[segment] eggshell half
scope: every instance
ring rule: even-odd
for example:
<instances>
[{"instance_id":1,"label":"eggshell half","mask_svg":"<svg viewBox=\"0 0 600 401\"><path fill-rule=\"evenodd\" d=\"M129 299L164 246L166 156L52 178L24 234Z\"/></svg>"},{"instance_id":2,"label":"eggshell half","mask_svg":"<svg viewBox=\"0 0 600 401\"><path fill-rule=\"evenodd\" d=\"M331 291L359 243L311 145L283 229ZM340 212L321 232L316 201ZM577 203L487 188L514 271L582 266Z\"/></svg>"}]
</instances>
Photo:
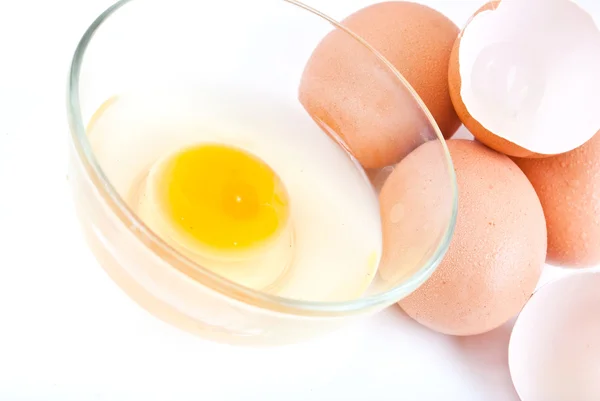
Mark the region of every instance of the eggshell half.
<instances>
[{"instance_id":1,"label":"eggshell half","mask_svg":"<svg viewBox=\"0 0 600 401\"><path fill-rule=\"evenodd\" d=\"M589 141L581 147L570 152L544 159L513 159L530 180L538 195L545 213L548 231L548 262L553 264L577 267L591 266L600 263L600 131Z\"/></svg>"},{"instance_id":2,"label":"eggshell half","mask_svg":"<svg viewBox=\"0 0 600 401\"><path fill-rule=\"evenodd\" d=\"M458 59L460 44L460 36L453 47L448 70L448 79L450 91L450 97L458 116L463 123L471 132L476 133L477 139L488 146L505 154L520 157L543 157L542 155L538 155L503 138L495 135L489 131L475 119L470 114L462 100L460 93L462 82L459 69ZM474 17L484 11L493 10L497 8L501 1L491 1L479 9L473 16Z\"/></svg>"},{"instance_id":3,"label":"eggshell half","mask_svg":"<svg viewBox=\"0 0 600 401\"><path fill-rule=\"evenodd\" d=\"M463 30L453 48L448 75L451 99L461 120L479 141L508 156L536 158L565 153L579 147L591 138L600 126L600 115L596 112L594 100L600 90L600 31L589 13L577 2L569 0L529 0L525 1L492 1L477 11Z\"/></svg>"},{"instance_id":4,"label":"eggshell half","mask_svg":"<svg viewBox=\"0 0 600 401\"><path fill-rule=\"evenodd\" d=\"M520 157L542 157L503 138L494 134L481 125L476 119L472 117L463 102L460 94L462 82L459 69L459 51L461 39L459 36L453 47L449 63L449 70L448 74L449 80L449 92L456 112L462 122L477 138L482 143L505 154ZM480 8L473 16L474 17L484 11L495 10L501 1L491 1Z\"/></svg>"},{"instance_id":5,"label":"eggshell half","mask_svg":"<svg viewBox=\"0 0 600 401\"><path fill-rule=\"evenodd\" d=\"M511 159L494 151L477 142L466 140L448 140L448 144L457 177L459 196L459 207L456 227L449 249L440 265L428 281L399 303L406 313L422 324L434 330L451 335L471 335L483 333L499 327L519 312L534 291L542 271L546 254L546 228L542 207L533 188L525 176Z\"/></svg>"},{"instance_id":6,"label":"eggshell half","mask_svg":"<svg viewBox=\"0 0 600 401\"><path fill-rule=\"evenodd\" d=\"M427 119L410 93L390 68L349 35L338 29L327 35L317 47L308 62L302 77L299 93L300 101L315 120L328 127L342 138L361 164L367 168L381 168L395 163L429 138L422 138L422 128L428 125ZM404 76L421 98L433 116L445 137L449 137L461 126L450 99L447 76L450 53L460 30L455 24L437 11L422 5L408 2L385 2L370 6L358 11L342 21L343 25L361 37L378 51Z\"/></svg>"},{"instance_id":7,"label":"eggshell half","mask_svg":"<svg viewBox=\"0 0 600 401\"><path fill-rule=\"evenodd\" d=\"M535 293L518 317L511 336L509 348L509 364L513 383L522 401L596 401L600 399L600 272L587 272L572 275L558 280L544 286Z\"/></svg>"}]
</instances>

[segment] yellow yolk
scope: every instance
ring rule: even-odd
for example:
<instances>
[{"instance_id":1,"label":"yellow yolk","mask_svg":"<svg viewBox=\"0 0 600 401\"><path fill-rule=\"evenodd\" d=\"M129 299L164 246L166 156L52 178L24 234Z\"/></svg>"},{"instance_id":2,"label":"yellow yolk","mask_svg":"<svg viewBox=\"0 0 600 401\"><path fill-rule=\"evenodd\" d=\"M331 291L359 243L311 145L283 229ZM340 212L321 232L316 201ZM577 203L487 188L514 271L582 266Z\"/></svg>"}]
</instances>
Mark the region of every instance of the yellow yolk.
<instances>
[{"instance_id":1,"label":"yellow yolk","mask_svg":"<svg viewBox=\"0 0 600 401\"><path fill-rule=\"evenodd\" d=\"M166 161L157 175L155 183L157 191L157 205L175 229L199 246L221 254L231 254L255 249L275 238L286 227L289 217L289 200L285 187L275 172L260 159L242 150L224 145L207 144L188 148L176 154Z\"/></svg>"}]
</instances>

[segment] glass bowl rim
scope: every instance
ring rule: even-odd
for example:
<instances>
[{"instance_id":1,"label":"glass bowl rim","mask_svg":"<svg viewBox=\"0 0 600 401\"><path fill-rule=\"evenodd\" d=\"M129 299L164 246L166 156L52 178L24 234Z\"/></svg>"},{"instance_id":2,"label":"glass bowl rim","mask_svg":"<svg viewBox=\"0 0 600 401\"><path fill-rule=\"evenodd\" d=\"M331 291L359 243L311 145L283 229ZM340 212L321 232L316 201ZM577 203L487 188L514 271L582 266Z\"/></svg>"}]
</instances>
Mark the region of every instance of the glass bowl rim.
<instances>
[{"instance_id":1,"label":"glass bowl rim","mask_svg":"<svg viewBox=\"0 0 600 401\"><path fill-rule=\"evenodd\" d=\"M123 6L137 0L119 0L97 17L84 33L77 46L70 65L67 89L67 110L72 142L77 156L98 195L125 227L152 252L164 261L168 266L191 278L198 284L223 296L254 307L292 315L319 317L333 317L358 313L372 308L389 306L411 292L410 290L417 282L417 287L430 277L440 263L448 248L455 229L458 210L458 190L455 172L450 154L444 138L432 115L420 97L399 71L385 58L362 38L332 18L298 0L280 0L310 13L348 35L363 46L392 72L409 92L427 118L443 148L452 189L452 213L444 234L433 254L416 273L387 291L366 297L346 301L330 302L305 301L280 297L249 288L229 280L199 265L180 254L150 230L126 204L107 178L94 156L83 121L79 98L79 78L86 51L95 34L105 22ZM160 248L161 255L147 247L147 241Z\"/></svg>"}]
</instances>

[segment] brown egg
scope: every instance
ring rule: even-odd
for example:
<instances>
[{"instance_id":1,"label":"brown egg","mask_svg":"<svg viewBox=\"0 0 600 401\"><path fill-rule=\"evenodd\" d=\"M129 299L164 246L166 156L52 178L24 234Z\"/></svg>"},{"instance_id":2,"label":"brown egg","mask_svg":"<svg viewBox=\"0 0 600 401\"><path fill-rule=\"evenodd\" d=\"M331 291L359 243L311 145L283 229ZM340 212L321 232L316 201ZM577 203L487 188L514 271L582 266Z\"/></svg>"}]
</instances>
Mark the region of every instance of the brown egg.
<instances>
[{"instance_id":1,"label":"brown egg","mask_svg":"<svg viewBox=\"0 0 600 401\"><path fill-rule=\"evenodd\" d=\"M548 253L547 258L549 263L577 267L584 267L600 263L600 131L589 141L581 147L570 152L544 159L513 159L531 181L540 199L546 218L548 233Z\"/></svg>"},{"instance_id":2,"label":"brown egg","mask_svg":"<svg viewBox=\"0 0 600 401\"><path fill-rule=\"evenodd\" d=\"M408 155L394 168L389 167L384 170L381 178L373 181L377 188L382 185L380 193L380 211L382 218L383 252L378 271L379 276L389 285L393 285L417 273L439 244L447 233L448 227L452 217L454 205L452 201L455 189L452 184L444 149L440 141L429 141L417 148Z\"/></svg>"},{"instance_id":3,"label":"brown egg","mask_svg":"<svg viewBox=\"0 0 600 401\"><path fill-rule=\"evenodd\" d=\"M451 335L472 335L487 332L502 325L520 311L535 289L544 265L547 241L545 220L540 202L531 184L512 160L476 142L465 140L449 140L448 145L455 167L459 193L459 208L456 228L448 251L440 265L427 282L399 303L406 313L422 324L434 330Z\"/></svg>"},{"instance_id":4,"label":"brown egg","mask_svg":"<svg viewBox=\"0 0 600 401\"><path fill-rule=\"evenodd\" d=\"M315 120L329 127L344 139L347 145L365 168L381 168L395 163L423 142L422 131L426 118L408 91L394 73L365 47L340 30L335 30L326 36L312 54L304 72L299 92L300 101ZM382 54L410 83L430 110L445 137L449 137L460 127L460 122L453 108L449 93L447 75L450 54L459 30L450 20L433 9L410 2L386 2L367 7L346 18L342 23L365 40Z\"/></svg>"}]
</instances>

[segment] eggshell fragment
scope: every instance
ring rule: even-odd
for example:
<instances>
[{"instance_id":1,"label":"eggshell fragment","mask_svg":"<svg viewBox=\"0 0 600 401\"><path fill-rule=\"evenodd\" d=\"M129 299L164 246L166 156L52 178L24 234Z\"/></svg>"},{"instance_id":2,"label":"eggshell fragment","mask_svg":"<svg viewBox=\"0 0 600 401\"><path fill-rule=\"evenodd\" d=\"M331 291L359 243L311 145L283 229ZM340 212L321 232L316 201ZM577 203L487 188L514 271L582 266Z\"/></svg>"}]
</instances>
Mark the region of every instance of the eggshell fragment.
<instances>
[{"instance_id":1,"label":"eggshell fragment","mask_svg":"<svg viewBox=\"0 0 600 401\"><path fill-rule=\"evenodd\" d=\"M520 1L490 2L476 13L461 34L454 47L450 61L449 78L451 99L461 120L479 141L500 152L517 157L543 157L567 152L580 146L592 137L600 126L600 114L595 111L595 100L600 89L600 32L591 16L572 0L528 0Z\"/></svg>"},{"instance_id":2,"label":"eggshell fragment","mask_svg":"<svg viewBox=\"0 0 600 401\"><path fill-rule=\"evenodd\" d=\"M343 139L362 165L367 168L381 168L395 163L423 142L421 129L428 122L411 93L389 67L365 47L346 33L338 29L326 36L312 54L303 74L299 92L300 101L315 120L329 127ZM345 19L342 24L365 40L386 58L406 79L420 96L432 114L445 137L449 137L460 127L460 122L453 108L448 89L447 73L450 54L459 30L449 19L431 8L408 2L385 2L366 7Z\"/></svg>"},{"instance_id":3,"label":"eggshell fragment","mask_svg":"<svg viewBox=\"0 0 600 401\"><path fill-rule=\"evenodd\" d=\"M600 263L600 131L589 141L581 147L567 153L543 159L513 159L533 184L543 207L546 218L548 233L548 262L553 264L580 267L595 265Z\"/></svg>"},{"instance_id":4,"label":"eggshell fragment","mask_svg":"<svg viewBox=\"0 0 600 401\"><path fill-rule=\"evenodd\" d=\"M518 317L511 336L509 348L509 364L513 383L522 401L600 401L600 294L600 272L587 272L569 276L546 285L536 292Z\"/></svg>"},{"instance_id":5,"label":"eggshell fragment","mask_svg":"<svg viewBox=\"0 0 600 401\"><path fill-rule=\"evenodd\" d=\"M525 176L510 159L474 141L462 140L449 140L448 144L457 176L459 196L459 207L456 227L449 249L440 265L428 281L399 303L406 313L422 324L434 330L451 335L471 335L483 333L498 327L514 316L523 306L534 290L541 274L546 254L546 227L541 205L533 188Z\"/></svg>"}]
</instances>

